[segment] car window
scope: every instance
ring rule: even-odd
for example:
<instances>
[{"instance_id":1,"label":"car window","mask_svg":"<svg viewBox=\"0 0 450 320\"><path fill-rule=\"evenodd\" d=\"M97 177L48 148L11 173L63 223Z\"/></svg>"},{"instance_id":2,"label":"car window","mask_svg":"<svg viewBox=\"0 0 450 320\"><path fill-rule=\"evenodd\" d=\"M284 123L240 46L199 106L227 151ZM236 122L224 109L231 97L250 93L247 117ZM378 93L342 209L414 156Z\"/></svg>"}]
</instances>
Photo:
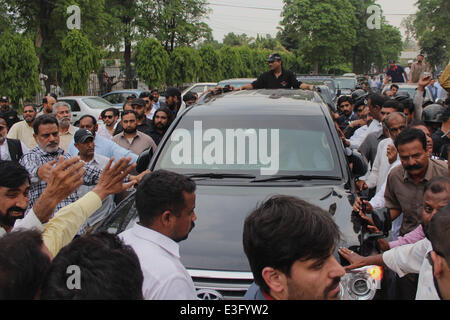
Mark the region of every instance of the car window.
<instances>
[{"instance_id":1,"label":"car window","mask_svg":"<svg viewBox=\"0 0 450 320\"><path fill-rule=\"evenodd\" d=\"M71 111L74 112L78 112L82 110L80 108L79 105L76 100L66 99L59 99L59 101L62 101L68 103L71 107Z\"/></svg>"},{"instance_id":2,"label":"car window","mask_svg":"<svg viewBox=\"0 0 450 320\"><path fill-rule=\"evenodd\" d=\"M184 118L171 135L171 141L165 144L161 155L156 163L156 167L181 173L199 173L203 172L252 174L258 176L262 172L261 168L265 169L278 167L278 174L313 174L342 176L338 167L337 153L329 130L323 117L313 116L296 117L258 116L256 120L255 115L239 116L221 116L219 121L216 117L205 117L201 119L194 119L188 116ZM194 121L201 120L203 139L198 135L198 130L194 128ZM194 155L198 156L200 152L200 158L195 159Z\"/></svg>"},{"instance_id":3,"label":"car window","mask_svg":"<svg viewBox=\"0 0 450 320\"><path fill-rule=\"evenodd\" d=\"M334 79L334 80L336 84L336 88L345 89L355 89L356 85L356 79L352 78L336 78L338 79Z\"/></svg>"},{"instance_id":4,"label":"car window","mask_svg":"<svg viewBox=\"0 0 450 320\"><path fill-rule=\"evenodd\" d=\"M112 106L112 104L108 101L102 98L98 97L89 97L91 98L86 98L82 99L83 102L91 108L94 109L104 109Z\"/></svg>"},{"instance_id":5,"label":"car window","mask_svg":"<svg viewBox=\"0 0 450 320\"><path fill-rule=\"evenodd\" d=\"M110 94L104 97L104 99L113 104L120 103L119 99L121 95L116 93L112 94Z\"/></svg>"}]
</instances>

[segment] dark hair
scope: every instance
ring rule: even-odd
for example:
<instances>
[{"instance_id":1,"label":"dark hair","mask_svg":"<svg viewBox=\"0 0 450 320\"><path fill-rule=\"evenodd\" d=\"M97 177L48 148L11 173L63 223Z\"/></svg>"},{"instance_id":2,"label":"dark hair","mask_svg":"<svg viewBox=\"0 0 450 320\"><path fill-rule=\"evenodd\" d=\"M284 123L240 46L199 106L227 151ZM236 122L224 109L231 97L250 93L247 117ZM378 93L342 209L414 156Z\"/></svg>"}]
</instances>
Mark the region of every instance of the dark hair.
<instances>
[{"instance_id":1,"label":"dark hair","mask_svg":"<svg viewBox=\"0 0 450 320\"><path fill-rule=\"evenodd\" d=\"M58 101L58 96L54 93L49 93L48 95L52 97L57 101Z\"/></svg>"},{"instance_id":2,"label":"dark hair","mask_svg":"<svg viewBox=\"0 0 450 320\"><path fill-rule=\"evenodd\" d=\"M78 122L81 122L81 120L88 117L91 118L94 126L97 125L97 121L94 116L90 115L91 114L87 114L83 115L83 116L79 118Z\"/></svg>"},{"instance_id":3,"label":"dark hair","mask_svg":"<svg viewBox=\"0 0 450 320\"><path fill-rule=\"evenodd\" d=\"M173 172L165 170L158 170L145 176L141 181L136 191L136 207L139 217L141 223L146 226L151 225L155 218L162 214L165 210L171 210L174 214L178 216L185 205L185 201L183 192L192 193L196 191L196 185L193 180L183 175Z\"/></svg>"},{"instance_id":4,"label":"dark hair","mask_svg":"<svg viewBox=\"0 0 450 320\"><path fill-rule=\"evenodd\" d=\"M122 104L122 109L123 111L126 105L131 105L131 102L125 101L123 105Z\"/></svg>"},{"instance_id":5,"label":"dark hair","mask_svg":"<svg viewBox=\"0 0 450 320\"><path fill-rule=\"evenodd\" d=\"M174 96L181 97L181 91L178 89L174 87L171 87L167 88L167 89L165 93L165 97L172 97Z\"/></svg>"},{"instance_id":6,"label":"dark hair","mask_svg":"<svg viewBox=\"0 0 450 320\"><path fill-rule=\"evenodd\" d=\"M142 293L143 275L137 255L131 247L123 243L118 236L104 232L89 234L78 237L60 251L53 261L42 286L41 299L85 300L94 299L104 299L108 300L125 299L130 300L143 299ZM81 277L80 284L80 289L75 288L71 289L67 287L68 277L68 267L73 265L79 267Z\"/></svg>"},{"instance_id":7,"label":"dark hair","mask_svg":"<svg viewBox=\"0 0 450 320\"><path fill-rule=\"evenodd\" d=\"M49 124L56 124L56 125L59 129L59 125L58 121L54 115L53 115L43 114L45 115L41 115L36 118L33 124L34 133L37 135L39 134L39 126Z\"/></svg>"},{"instance_id":8,"label":"dark hair","mask_svg":"<svg viewBox=\"0 0 450 320\"><path fill-rule=\"evenodd\" d=\"M43 252L43 242L41 232L37 230L19 230L7 234L0 238L0 300L11 299L30 300L34 298L41 287L44 277L51 263L50 257Z\"/></svg>"},{"instance_id":9,"label":"dark hair","mask_svg":"<svg viewBox=\"0 0 450 320\"><path fill-rule=\"evenodd\" d=\"M442 120L442 122L447 122L450 117L450 107L446 107L446 108L442 114L441 113L440 120Z\"/></svg>"},{"instance_id":10,"label":"dark hair","mask_svg":"<svg viewBox=\"0 0 450 320\"><path fill-rule=\"evenodd\" d=\"M193 92L190 91L186 93L183 97L183 101L185 102L191 100L195 100L197 99Z\"/></svg>"},{"instance_id":11,"label":"dark hair","mask_svg":"<svg viewBox=\"0 0 450 320\"><path fill-rule=\"evenodd\" d=\"M148 91L144 91L140 93L139 97L140 99L142 98L149 97L151 101L152 99L153 101L153 95Z\"/></svg>"},{"instance_id":12,"label":"dark hair","mask_svg":"<svg viewBox=\"0 0 450 320\"><path fill-rule=\"evenodd\" d=\"M395 84L392 84L390 87L390 89L395 88L397 88L398 91L399 87L399 86Z\"/></svg>"},{"instance_id":13,"label":"dark hair","mask_svg":"<svg viewBox=\"0 0 450 320\"><path fill-rule=\"evenodd\" d=\"M157 89L152 89L150 92L153 94L155 92L159 94L159 90Z\"/></svg>"},{"instance_id":14,"label":"dark hair","mask_svg":"<svg viewBox=\"0 0 450 320\"><path fill-rule=\"evenodd\" d=\"M422 126L426 127L426 125L424 121L423 120L415 119L413 120L412 120L410 124L409 123L408 128L414 128L418 126Z\"/></svg>"},{"instance_id":15,"label":"dark hair","mask_svg":"<svg viewBox=\"0 0 450 320\"><path fill-rule=\"evenodd\" d=\"M340 96L337 102L337 106L340 107L341 103L348 101L352 106L354 103L353 98L352 100L351 96Z\"/></svg>"},{"instance_id":16,"label":"dark hair","mask_svg":"<svg viewBox=\"0 0 450 320\"><path fill-rule=\"evenodd\" d=\"M23 185L26 181L30 182L29 174L25 167L15 161L5 160L0 160L0 187L13 188L18 188Z\"/></svg>"},{"instance_id":17,"label":"dark hair","mask_svg":"<svg viewBox=\"0 0 450 320\"><path fill-rule=\"evenodd\" d=\"M122 111L121 113L121 117L122 119L125 115L130 114L134 114L136 117L137 119L138 117L137 113L133 110L124 110L126 111Z\"/></svg>"},{"instance_id":18,"label":"dark hair","mask_svg":"<svg viewBox=\"0 0 450 320\"><path fill-rule=\"evenodd\" d=\"M35 112L37 111L37 107L36 104L35 104L31 102L26 102L24 103L23 104L23 109L28 106L31 106Z\"/></svg>"},{"instance_id":19,"label":"dark hair","mask_svg":"<svg viewBox=\"0 0 450 320\"><path fill-rule=\"evenodd\" d=\"M432 217L427 230L427 237L430 241L432 245L434 251L445 259L448 265L450 265L450 241L448 241L448 236L450 233L450 202L447 206L440 208L436 214Z\"/></svg>"},{"instance_id":20,"label":"dark hair","mask_svg":"<svg viewBox=\"0 0 450 320\"><path fill-rule=\"evenodd\" d=\"M367 99L371 101L371 106L373 107L377 107L381 108L386 100L387 100L387 97L377 93L370 93L367 98Z\"/></svg>"},{"instance_id":21,"label":"dark hair","mask_svg":"<svg viewBox=\"0 0 450 320\"><path fill-rule=\"evenodd\" d=\"M168 118L168 126L170 126L170 125L173 120L173 113L169 108L165 107L162 107L155 111L154 115L161 111L162 112L166 113L166 114ZM155 119L155 115L153 118L153 123Z\"/></svg>"},{"instance_id":22,"label":"dark hair","mask_svg":"<svg viewBox=\"0 0 450 320\"><path fill-rule=\"evenodd\" d=\"M382 108L391 108L396 110L396 112L402 112L404 111L404 107L403 104L393 99L389 99L383 103Z\"/></svg>"},{"instance_id":23,"label":"dark hair","mask_svg":"<svg viewBox=\"0 0 450 320\"><path fill-rule=\"evenodd\" d=\"M299 260L304 261L311 259L322 259L327 257L332 253L340 238L339 229L329 213L318 207L296 197L288 196L273 196L258 207L246 218L243 230L243 246L256 282L264 291L269 292L269 288L262 277L262 270L266 267L272 267L281 271L289 277L293 263Z\"/></svg>"},{"instance_id":24,"label":"dark hair","mask_svg":"<svg viewBox=\"0 0 450 320\"><path fill-rule=\"evenodd\" d=\"M397 150L398 150L399 145L403 145L407 143L409 143L415 140L416 140L420 141L422 145L424 150L427 150L427 145L426 136L424 132L418 129L409 127L405 129L404 129L396 138L394 143Z\"/></svg>"},{"instance_id":25,"label":"dark hair","mask_svg":"<svg viewBox=\"0 0 450 320\"><path fill-rule=\"evenodd\" d=\"M106 114L106 112L112 112L113 114L113 116L119 116L119 110L113 107L105 109L101 112L101 118L104 118Z\"/></svg>"},{"instance_id":26,"label":"dark hair","mask_svg":"<svg viewBox=\"0 0 450 320\"><path fill-rule=\"evenodd\" d=\"M410 114L415 113L415 107L412 99L410 98L409 98L401 101L404 107L404 111L406 109L408 109Z\"/></svg>"},{"instance_id":27,"label":"dark hair","mask_svg":"<svg viewBox=\"0 0 450 320\"><path fill-rule=\"evenodd\" d=\"M445 191L450 190L450 177L448 176L435 176L429 181L428 181L424 188L424 192L428 191L429 189L434 194L445 192Z\"/></svg>"}]
</instances>

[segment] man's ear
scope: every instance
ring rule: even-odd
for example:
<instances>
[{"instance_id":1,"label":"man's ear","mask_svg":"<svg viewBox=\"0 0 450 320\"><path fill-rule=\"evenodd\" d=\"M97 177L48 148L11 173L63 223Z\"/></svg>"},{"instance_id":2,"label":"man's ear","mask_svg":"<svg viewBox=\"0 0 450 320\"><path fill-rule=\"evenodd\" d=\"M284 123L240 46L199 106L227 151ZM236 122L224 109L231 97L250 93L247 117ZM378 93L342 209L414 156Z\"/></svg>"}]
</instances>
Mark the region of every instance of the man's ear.
<instances>
[{"instance_id":1,"label":"man's ear","mask_svg":"<svg viewBox=\"0 0 450 320\"><path fill-rule=\"evenodd\" d=\"M169 210L167 210L163 212L160 217L161 224L165 227L170 227L172 223L173 219L173 215L171 211Z\"/></svg>"},{"instance_id":2,"label":"man's ear","mask_svg":"<svg viewBox=\"0 0 450 320\"><path fill-rule=\"evenodd\" d=\"M271 267L265 267L262 271L262 277L270 289L269 293L272 297L280 299L287 299L287 290L286 292L287 284L287 279L284 273L278 270Z\"/></svg>"}]
</instances>

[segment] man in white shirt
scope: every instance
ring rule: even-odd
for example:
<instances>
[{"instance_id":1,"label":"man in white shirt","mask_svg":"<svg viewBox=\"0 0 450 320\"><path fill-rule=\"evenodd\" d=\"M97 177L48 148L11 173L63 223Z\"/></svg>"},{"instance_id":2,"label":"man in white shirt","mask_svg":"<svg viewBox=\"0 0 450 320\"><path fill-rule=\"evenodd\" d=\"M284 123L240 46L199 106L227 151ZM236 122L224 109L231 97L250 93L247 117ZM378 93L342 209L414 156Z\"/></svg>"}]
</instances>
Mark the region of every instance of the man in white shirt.
<instances>
[{"instance_id":1,"label":"man in white shirt","mask_svg":"<svg viewBox=\"0 0 450 320\"><path fill-rule=\"evenodd\" d=\"M138 186L136 193L136 207L140 221L119 235L122 240L133 248L138 256L144 276L143 295L145 300L197 300L194 284L191 277L181 262L178 242L185 240L194 226L194 222L197 218L194 211L196 183L189 178L173 172L162 170L158 170L144 177Z\"/></svg>"},{"instance_id":2,"label":"man in white shirt","mask_svg":"<svg viewBox=\"0 0 450 320\"><path fill-rule=\"evenodd\" d=\"M103 110L101 113L101 117L103 121L104 124L98 127L97 135L112 140L114 133L115 130L117 126L119 118L119 110L115 108L110 108Z\"/></svg>"},{"instance_id":3,"label":"man in white shirt","mask_svg":"<svg viewBox=\"0 0 450 320\"><path fill-rule=\"evenodd\" d=\"M383 122L389 132L390 137L385 139L380 142L377 148L377 153L370 173L367 179L364 181L365 185L362 189L372 188L376 187L376 192L378 192L387 179L388 174L391 167L393 165L399 160L397 151L394 146L393 142L400 132L406 127L407 123L406 117L403 113L395 112L386 116Z\"/></svg>"}]
</instances>

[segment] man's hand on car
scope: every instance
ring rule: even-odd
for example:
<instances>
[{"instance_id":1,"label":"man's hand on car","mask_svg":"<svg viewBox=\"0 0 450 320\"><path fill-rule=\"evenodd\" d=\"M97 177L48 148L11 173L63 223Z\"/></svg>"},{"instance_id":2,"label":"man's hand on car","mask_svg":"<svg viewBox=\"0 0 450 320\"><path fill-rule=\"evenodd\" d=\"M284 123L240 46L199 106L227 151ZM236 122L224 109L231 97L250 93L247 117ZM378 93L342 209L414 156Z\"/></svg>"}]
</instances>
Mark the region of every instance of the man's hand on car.
<instances>
[{"instance_id":1,"label":"man's hand on car","mask_svg":"<svg viewBox=\"0 0 450 320\"><path fill-rule=\"evenodd\" d=\"M368 189L368 187L364 180L360 180L356 181L356 184L358 191L362 191Z\"/></svg>"}]
</instances>

